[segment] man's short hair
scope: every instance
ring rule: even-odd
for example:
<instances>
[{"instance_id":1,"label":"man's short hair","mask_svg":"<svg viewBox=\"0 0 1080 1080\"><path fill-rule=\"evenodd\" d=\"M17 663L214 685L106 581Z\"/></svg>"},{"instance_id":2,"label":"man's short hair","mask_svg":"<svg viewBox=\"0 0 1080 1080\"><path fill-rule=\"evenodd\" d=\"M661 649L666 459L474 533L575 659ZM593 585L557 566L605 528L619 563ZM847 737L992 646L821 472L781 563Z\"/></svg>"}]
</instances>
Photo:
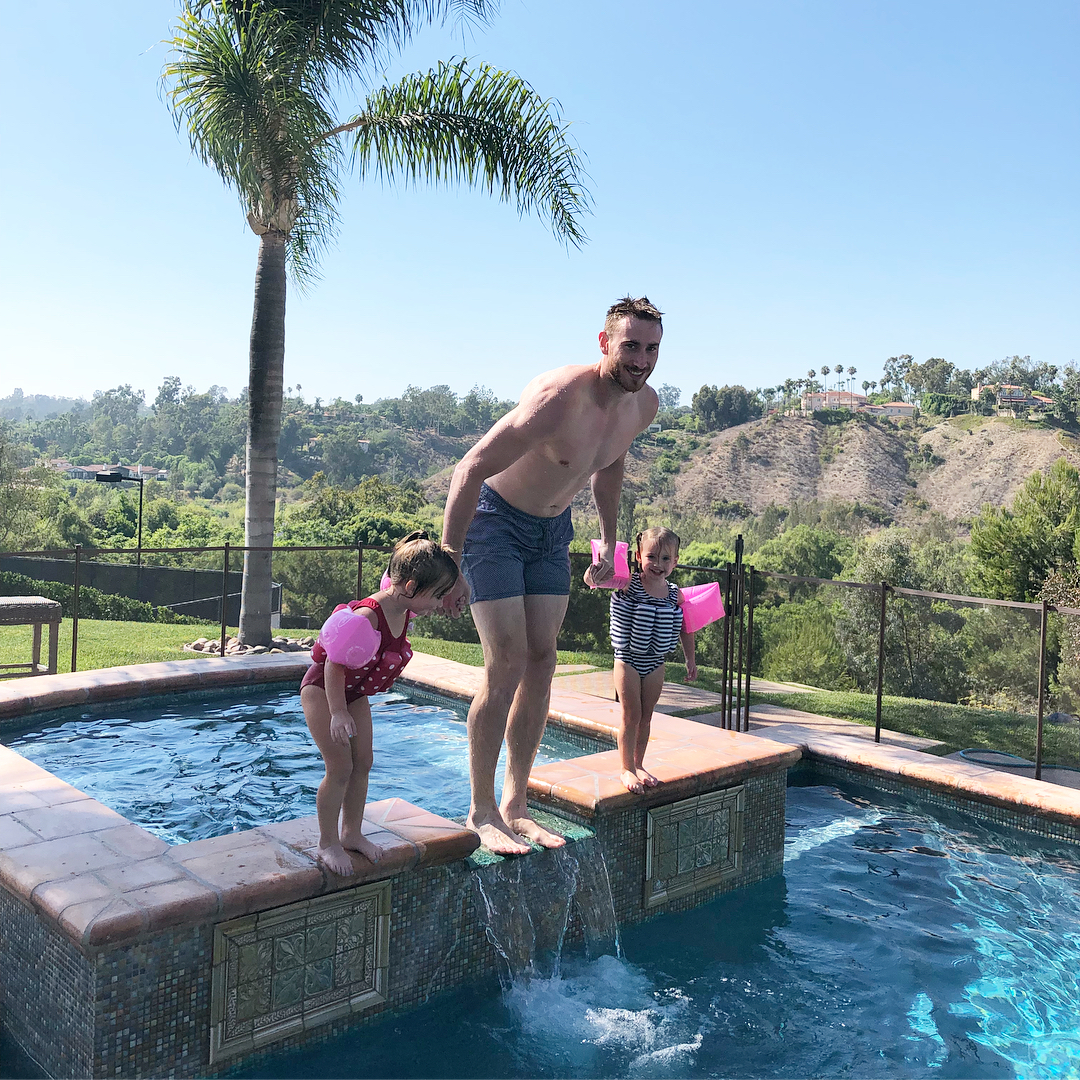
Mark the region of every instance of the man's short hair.
<instances>
[{"instance_id":1,"label":"man's short hair","mask_svg":"<svg viewBox=\"0 0 1080 1080\"><path fill-rule=\"evenodd\" d=\"M662 312L645 296L635 298L627 296L620 299L609 308L606 315L604 327L606 333L611 334L622 318L640 319L654 322L662 325Z\"/></svg>"}]
</instances>

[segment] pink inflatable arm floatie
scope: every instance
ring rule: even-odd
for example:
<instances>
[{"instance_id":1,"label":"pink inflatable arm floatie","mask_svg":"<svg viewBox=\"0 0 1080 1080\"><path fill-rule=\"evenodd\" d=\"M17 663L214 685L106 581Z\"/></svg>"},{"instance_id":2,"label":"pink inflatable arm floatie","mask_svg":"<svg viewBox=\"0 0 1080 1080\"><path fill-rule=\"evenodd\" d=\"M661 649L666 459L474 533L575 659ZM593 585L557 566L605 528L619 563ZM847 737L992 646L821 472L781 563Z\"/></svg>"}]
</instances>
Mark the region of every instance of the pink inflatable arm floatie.
<instances>
[{"instance_id":1,"label":"pink inflatable arm floatie","mask_svg":"<svg viewBox=\"0 0 1080 1080\"><path fill-rule=\"evenodd\" d=\"M718 582L712 582L703 585L693 586L682 589L683 603L683 631L693 633L707 625L724 617L725 613Z\"/></svg>"},{"instance_id":2,"label":"pink inflatable arm floatie","mask_svg":"<svg viewBox=\"0 0 1080 1080\"><path fill-rule=\"evenodd\" d=\"M626 542L617 541L615 552L615 569L613 577L598 585L590 585L590 588L623 589L630 583L630 573L628 561L628 546ZM591 542L593 564L597 564L601 541L594 538Z\"/></svg>"},{"instance_id":3,"label":"pink inflatable arm floatie","mask_svg":"<svg viewBox=\"0 0 1080 1080\"><path fill-rule=\"evenodd\" d=\"M375 657L382 638L376 628L361 614L343 606L334 611L323 625L319 636L319 640L331 661L353 669L362 668Z\"/></svg>"}]
</instances>

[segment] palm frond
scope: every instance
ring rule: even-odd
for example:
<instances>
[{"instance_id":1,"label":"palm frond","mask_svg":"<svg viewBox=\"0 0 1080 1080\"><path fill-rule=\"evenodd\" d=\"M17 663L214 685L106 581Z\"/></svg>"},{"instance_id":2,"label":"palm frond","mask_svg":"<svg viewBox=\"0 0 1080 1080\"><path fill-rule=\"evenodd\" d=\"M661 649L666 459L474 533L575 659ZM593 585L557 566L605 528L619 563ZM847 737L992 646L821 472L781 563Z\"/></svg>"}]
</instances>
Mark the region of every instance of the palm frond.
<instances>
[{"instance_id":1,"label":"palm frond","mask_svg":"<svg viewBox=\"0 0 1080 1080\"><path fill-rule=\"evenodd\" d=\"M355 131L353 156L362 177L372 174L391 182L444 184L458 182L476 186L515 204L520 215L534 212L548 221L555 235L565 243L580 247L587 238L580 221L592 204L584 182L583 155L568 136L569 123L562 119L557 101L541 98L520 76L485 65L470 69L465 61L443 63L429 72L409 75L396 84L376 90L367 98L364 111L336 131Z\"/></svg>"},{"instance_id":2,"label":"palm frond","mask_svg":"<svg viewBox=\"0 0 1080 1080\"><path fill-rule=\"evenodd\" d=\"M500 0L188 0L187 10L199 17L225 4L237 26L274 12L294 33L293 45L313 60L313 69L326 78L346 79L354 76L366 85L373 73L408 44L420 29L433 23L486 24L498 10Z\"/></svg>"},{"instance_id":3,"label":"palm frond","mask_svg":"<svg viewBox=\"0 0 1080 1080\"><path fill-rule=\"evenodd\" d=\"M341 146L320 137L334 125L330 99L310 58L293 46L296 28L272 8L259 6L238 19L231 4L220 1L200 14L184 12L171 42L175 55L164 71L168 98L178 129L185 128L194 154L217 170L227 187L233 188L253 221L282 230L289 236L291 262L298 277L311 276L319 250L333 234L339 192L336 177L342 163Z\"/></svg>"}]
</instances>

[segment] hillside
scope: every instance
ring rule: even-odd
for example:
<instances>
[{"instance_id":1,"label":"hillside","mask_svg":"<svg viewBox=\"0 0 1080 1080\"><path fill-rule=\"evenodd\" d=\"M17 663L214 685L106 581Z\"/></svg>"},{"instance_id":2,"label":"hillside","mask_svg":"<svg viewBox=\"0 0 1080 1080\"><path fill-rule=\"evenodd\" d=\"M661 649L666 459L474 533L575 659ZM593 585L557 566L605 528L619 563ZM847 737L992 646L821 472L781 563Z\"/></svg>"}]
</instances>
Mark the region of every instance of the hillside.
<instances>
[{"instance_id":1,"label":"hillside","mask_svg":"<svg viewBox=\"0 0 1080 1080\"><path fill-rule=\"evenodd\" d=\"M896 428L887 423L852 422L828 426L807 418L774 417L722 431L692 457L675 479L674 507L708 513L720 502L740 503L756 514L770 504L789 505L794 501L831 500L875 506L896 521L913 521L930 509L958 522L972 517L985 502L1008 506L1031 471L1047 469L1061 455L1080 465L1080 444L1073 436L1059 431L1002 419L966 417L943 421L927 429Z\"/></svg>"}]
</instances>

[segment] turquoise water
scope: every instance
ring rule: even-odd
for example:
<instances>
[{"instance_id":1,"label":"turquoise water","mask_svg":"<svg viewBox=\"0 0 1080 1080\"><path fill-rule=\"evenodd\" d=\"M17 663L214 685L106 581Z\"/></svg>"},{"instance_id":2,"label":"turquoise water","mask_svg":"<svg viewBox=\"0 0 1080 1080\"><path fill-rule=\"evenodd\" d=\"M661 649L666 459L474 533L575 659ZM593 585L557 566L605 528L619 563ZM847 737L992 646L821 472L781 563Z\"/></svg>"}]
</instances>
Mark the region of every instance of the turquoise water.
<instances>
[{"instance_id":1,"label":"turquoise water","mask_svg":"<svg viewBox=\"0 0 1080 1080\"><path fill-rule=\"evenodd\" d=\"M421 1008L235 1074L248 1077L1069 1077L1080 1069L1080 869L1077 851L954 815L931 816L917 805L869 791L816 782L789 788L784 875L683 914L667 916L623 931L624 957L566 955L558 978L520 980L505 992L496 983L442 995Z\"/></svg>"},{"instance_id":2,"label":"turquoise water","mask_svg":"<svg viewBox=\"0 0 1080 1080\"><path fill-rule=\"evenodd\" d=\"M179 843L315 814L315 793L323 775L322 759L308 732L296 689L250 692L238 703L236 690L210 698L193 695L110 703L96 710L39 722L34 730L4 737L3 743L168 842ZM372 696L374 759L369 788L370 802L395 795L445 817L467 813L469 797L464 707L413 704L400 693ZM547 735L536 760L544 762L578 756L584 751Z\"/></svg>"}]
</instances>

